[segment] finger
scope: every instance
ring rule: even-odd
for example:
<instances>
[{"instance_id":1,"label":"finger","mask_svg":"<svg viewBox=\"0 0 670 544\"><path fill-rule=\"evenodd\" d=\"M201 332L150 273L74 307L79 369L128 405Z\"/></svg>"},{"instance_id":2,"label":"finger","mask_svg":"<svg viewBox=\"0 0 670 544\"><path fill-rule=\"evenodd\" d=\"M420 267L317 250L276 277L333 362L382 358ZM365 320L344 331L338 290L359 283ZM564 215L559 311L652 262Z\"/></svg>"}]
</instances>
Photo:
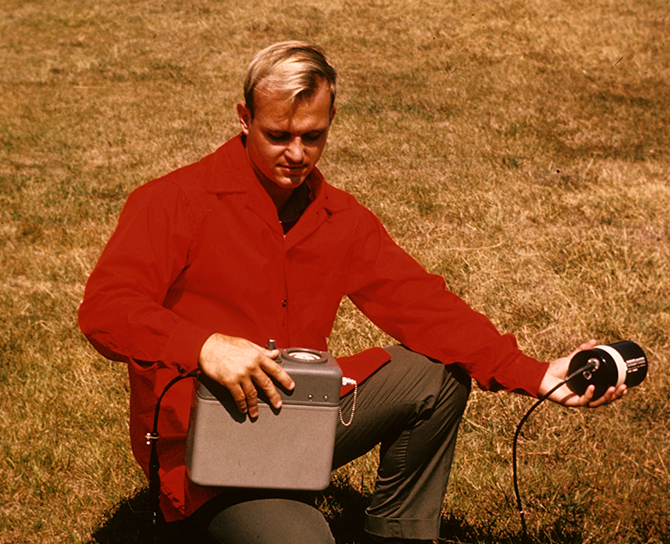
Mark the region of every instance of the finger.
<instances>
[{"instance_id":1,"label":"finger","mask_svg":"<svg viewBox=\"0 0 670 544\"><path fill-rule=\"evenodd\" d=\"M600 397L594 400L585 403L585 405L591 408L595 408L609 403L613 401L616 397L615 398L616 388L614 387L609 387ZM596 387L594 386L588 386L591 387Z\"/></svg>"},{"instance_id":2,"label":"finger","mask_svg":"<svg viewBox=\"0 0 670 544\"><path fill-rule=\"evenodd\" d=\"M561 380L563 380L567 375L571 361L575 355L581 351L592 349L597 345L597 340L592 339L581 344L571 353L566 357L561 357L550 362L548 373L549 374ZM552 395L552 400L557 398L557 396Z\"/></svg>"},{"instance_id":3,"label":"finger","mask_svg":"<svg viewBox=\"0 0 670 544\"><path fill-rule=\"evenodd\" d=\"M276 348L274 349L268 349L250 341L246 341L248 345L254 348L261 354L265 357L272 359L276 359L280 354L280 350Z\"/></svg>"},{"instance_id":4,"label":"finger","mask_svg":"<svg viewBox=\"0 0 670 544\"><path fill-rule=\"evenodd\" d=\"M588 386L584 394L580 396L573 392L568 387L564 385L551 395L550 399L553 401L568 407L573 407L588 406L593 396L595 388L593 385Z\"/></svg>"},{"instance_id":5,"label":"finger","mask_svg":"<svg viewBox=\"0 0 670 544\"><path fill-rule=\"evenodd\" d=\"M579 349L583 351L584 350L590 349L594 348L597 344L597 340L593 339L591 339L586 342L580 345Z\"/></svg>"},{"instance_id":6,"label":"finger","mask_svg":"<svg viewBox=\"0 0 670 544\"><path fill-rule=\"evenodd\" d=\"M597 344L597 341L594 339L592 339L579 345L577 349L572 352L569 357L570 360L574 355L575 355L581 351L589 350L594 348Z\"/></svg>"},{"instance_id":7,"label":"finger","mask_svg":"<svg viewBox=\"0 0 670 544\"><path fill-rule=\"evenodd\" d=\"M276 409L279 409L282 405L281 397L270 377L261 370L253 378L256 384L265 394L269 403Z\"/></svg>"},{"instance_id":8,"label":"finger","mask_svg":"<svg viewBox=\"0 0 670 544\"><path fill-rule=\"evenodd\" d=\"M280 353L279 349L270 350L262 348L261 353L266 357L273 360L277 359L279 357Z\"/></svg>"},{"instance_id":9,"label":"finger","mask_svg":"<svg viewBox=\"0 0 670 544\"><path fill-rule=\"evenodd\" d=\"M250 418L257 418L259 414L258 405L258 393L252 382L245 382L241 385L244 391L246 407Z\"/></svg>"},{"instance_id":10,"label":"finger","mask_svg":"<svg viewBox=\"0 0 670 544\"><path fill-rule=\"evenodd\" d=\"M295 383L288 373L279 364L272 360L265 360L262 366L263 371L274 378L278 382L287 390L293 390L295 386Z\"/></svg>"},{"instance_id":11,"label":"finger","mask_svg":"<svg viewBox=\"0 0 670 544\"><path fill-rule=\"evenodd\" d=\"M621 398L627 394L627 387L624 385L615 388L614 386L608 388L608 389L603 396L593 402L589 404L589 407L596 407L611 403Z\"/></svg>"},{"instance_id":12,"label":"finger","mask_svg":"<svg viewBox=\"0 0 670 544\"><path fill-rule=\"evenodd\" d=\"M246 394L241 386L237 385L237 386L229 388L229 390L238 409L241 413L246 414L248 410L248 406L246 400Z\"/></svg>"},{"instance_id":13,"label":"finger","mask_svg":"<svg viewBox=\"0 0 670 544\"><path fill-rule=\"evenodd\" d=\"M587 387L585 392L579 399L577 406L589 406L592 400L595 393L595 386L592 384Z\"/></svg>"}]
</instances>

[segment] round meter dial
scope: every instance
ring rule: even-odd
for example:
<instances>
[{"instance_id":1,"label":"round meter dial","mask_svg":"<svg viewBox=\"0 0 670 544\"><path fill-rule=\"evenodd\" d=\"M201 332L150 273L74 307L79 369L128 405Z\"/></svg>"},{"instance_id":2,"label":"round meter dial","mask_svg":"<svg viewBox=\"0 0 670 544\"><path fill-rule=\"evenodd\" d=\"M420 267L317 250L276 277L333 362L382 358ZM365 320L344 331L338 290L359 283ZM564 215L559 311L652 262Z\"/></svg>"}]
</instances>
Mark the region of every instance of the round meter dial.
<instances>
[{"instance_id":1,"label":"round meter dial","mask_svg":"<svg viewBox=\"0 0 670 544\"><path fill-rule=\"evenodd\" d=\"M326 362L326 360L319 351L299 348L292 349L288 349L285 356L288 360L292 360L297 362L312 363L322 363Z\"/></svg>"}]
</instances>

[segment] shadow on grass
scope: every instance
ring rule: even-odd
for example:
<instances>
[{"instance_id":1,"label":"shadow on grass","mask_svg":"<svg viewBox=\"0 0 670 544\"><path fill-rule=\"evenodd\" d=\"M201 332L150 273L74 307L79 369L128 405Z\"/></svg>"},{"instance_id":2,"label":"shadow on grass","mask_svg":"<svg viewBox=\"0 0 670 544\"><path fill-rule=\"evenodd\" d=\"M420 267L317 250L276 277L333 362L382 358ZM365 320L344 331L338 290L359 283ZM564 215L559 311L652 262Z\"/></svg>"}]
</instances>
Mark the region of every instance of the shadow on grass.
<instances>
[{"instance_id":1,"label":"shadow on grass","mask_svg":"<svg viewBox=\"0 0 670 544\"><path fill-rule=\"evenodd\" d=\"M92 534L91 544L211 544L205 535L193 534L193 528L175 523L154 528L151 522L148 488L121 502ZM474 526L456 517L450 516L442 520L439 543L444 544L575 544L583 542L584 536L571 524L558 522L541 535L530 537L525 541L520 533L504 535L485 526ZM329 486L322 495L319 502L319 507L324 510L337 544L363 544L363 530L364 512L370 501L369 497L349 487L336 485Z\"/></svg>"},{"instance_id":2,"label":"shadow on grass","mask_svg":"<svg viewBox=\"0 0 670 544\"><path fill-rule=\"evenodd\" d=\"M205 536L193 534L192 529L178 523L168 525L162 524L157 527L152 526L152 515L150 507L148 487L123 501L102 521L100 525L93 533L90 544L210 544Z\"/></svg>"},{"instance_id":3,"label":"shadow on grass","mask_svg":"<svg viewBox=\"0 0 670 544\"><path fill-rule=\"evenodd\" d=\"M148 488L145 488L117 505L100 524L93 534L89 544L211 544L205 535L193 534L193 527L174 523L167 526L163 524L155 528L151 523L152 515L150 509ZM331 486L319 497L318 505L327 505L329 523L337 544L359 544L363 534L363 513L370 500L358 492L346 487Z\"/></svg>"}]
</instances>

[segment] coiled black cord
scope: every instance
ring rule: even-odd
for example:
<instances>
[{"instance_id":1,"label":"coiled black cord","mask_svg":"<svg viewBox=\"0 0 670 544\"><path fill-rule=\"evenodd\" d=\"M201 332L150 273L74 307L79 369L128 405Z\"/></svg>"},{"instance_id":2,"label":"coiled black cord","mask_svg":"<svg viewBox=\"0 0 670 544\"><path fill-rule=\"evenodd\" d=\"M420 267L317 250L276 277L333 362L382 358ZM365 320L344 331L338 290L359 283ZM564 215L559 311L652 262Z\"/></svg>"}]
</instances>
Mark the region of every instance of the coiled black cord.
<instances>
[{"instance_id":1,"label":"coiled black cord","mask_svg":"<svg viewBox=\"0 0 670 544\"><path fill-rule=\"evenodd\" d=\"M579 374L596 368L597 363L589 363L580 368L568 376L554 387L547 393L539 398L537 402L531 407L523 417L517 426L513 441L512 455L513 467L513 481L517 507L520 516L522 527L523 541L527 543L528 537L527 528L525 518L525 514L523 507L518 484L517 455L517 445L522 427L534 410L541 404L550 397L550 395Z\"/></svg>"}]
</instances>

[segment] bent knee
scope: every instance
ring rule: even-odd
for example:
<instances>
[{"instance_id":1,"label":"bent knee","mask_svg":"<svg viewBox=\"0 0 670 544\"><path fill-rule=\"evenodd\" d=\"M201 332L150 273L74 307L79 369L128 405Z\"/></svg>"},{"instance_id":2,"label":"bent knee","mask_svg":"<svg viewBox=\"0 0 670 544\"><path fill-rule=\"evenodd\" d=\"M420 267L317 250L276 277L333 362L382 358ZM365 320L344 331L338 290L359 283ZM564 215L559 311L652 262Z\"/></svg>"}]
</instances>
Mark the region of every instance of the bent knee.
<instances>
[{"instance_id":1,"label":"bent knee","mask_svg":"<svg viewBox=\"0 0 670 544\"><path fill-rule=\"evenodd\" d=\"M471 389L471 379L463 369L454 364L445 366L445 370L443 388L449 389L449 395L452 399L453 405L461 407L461 411L464 411Z\"/></svg>"}]
</instances>

